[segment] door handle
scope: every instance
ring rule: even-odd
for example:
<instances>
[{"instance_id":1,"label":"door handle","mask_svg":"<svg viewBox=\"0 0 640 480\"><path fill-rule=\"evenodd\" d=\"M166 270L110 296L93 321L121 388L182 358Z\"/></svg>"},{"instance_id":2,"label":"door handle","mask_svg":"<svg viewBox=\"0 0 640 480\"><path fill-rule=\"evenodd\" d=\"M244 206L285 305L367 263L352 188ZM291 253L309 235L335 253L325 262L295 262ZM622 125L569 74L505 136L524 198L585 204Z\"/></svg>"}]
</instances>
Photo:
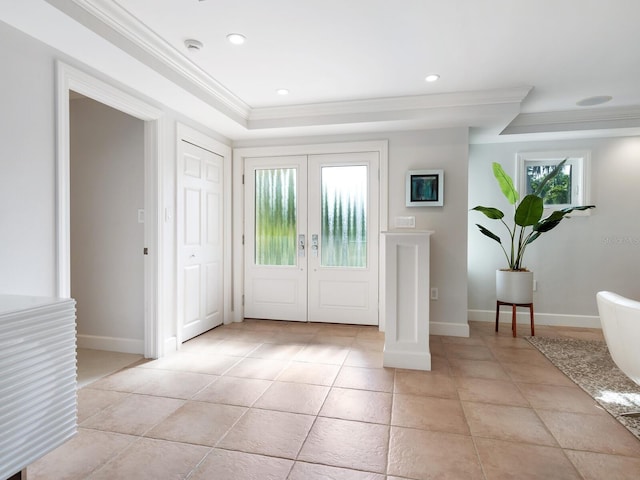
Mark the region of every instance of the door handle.
<instances>
[{"instance_id":1,"label":"door handle","mask_svg":"<svg viewBox=\"0 0 640 480\"><path fill-rule=\"evenodd\" d=\"M312 255L315 257L319 256L318 255L319 246L318 239L318 234L312 234L312 240L311 247Z\"/></svg>"},{"instance_id":2,"label":"door handle","mask_svg":"<svg viewBox=\"0 0 640 480\"><path fill-rule=\"evenodd\" d=\"M304 234L300 234L298 237L298 256L300 257L304 257L305 255L305 242L306 242Z\"/></svg>"}]
</instances>

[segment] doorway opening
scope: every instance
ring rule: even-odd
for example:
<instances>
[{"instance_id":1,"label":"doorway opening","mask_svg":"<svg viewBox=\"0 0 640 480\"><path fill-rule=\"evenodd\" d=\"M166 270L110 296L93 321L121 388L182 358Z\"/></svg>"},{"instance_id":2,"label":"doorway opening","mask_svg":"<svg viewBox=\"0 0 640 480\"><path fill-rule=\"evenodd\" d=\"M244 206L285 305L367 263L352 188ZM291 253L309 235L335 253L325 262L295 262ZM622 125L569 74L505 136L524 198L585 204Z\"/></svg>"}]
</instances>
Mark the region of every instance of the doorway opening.
<instances>
[{"instance_id":1,"label":"doorway opening","mask_svg":"<svg viewBox=\"0 0 640 480\"><path fill-rule=\"evenodd\" d=\"M57 62L57 71L57 244L58 296L65 298L71 297L71 201L70 124L69 95L72 90L99 103L143 121L143 204L140 216L143 221L143 249L148 254L143 256L143 309L142 344L135 346L148 358L155 358L163 354L162 334L158 290L162 276L162 232L159 227L158 206L162 191L158 176L160 160L160 137L162 112L112 86L63 63ZM118 345L114 350L132 348L131 343L103 335L100 341Z\"/></svg>"},{"instance_id":2,"label":"doorway opening","mask_svg":"<svg viewBox=\"0 0 640 480\"><path fill-rule=\"evenodd\" d=\"M75 92L70 92L70 145L71 295L76 301L78 382L79 386L141 359L144 352L144 197L144 122Z\"/></svg>"}]
</instances>

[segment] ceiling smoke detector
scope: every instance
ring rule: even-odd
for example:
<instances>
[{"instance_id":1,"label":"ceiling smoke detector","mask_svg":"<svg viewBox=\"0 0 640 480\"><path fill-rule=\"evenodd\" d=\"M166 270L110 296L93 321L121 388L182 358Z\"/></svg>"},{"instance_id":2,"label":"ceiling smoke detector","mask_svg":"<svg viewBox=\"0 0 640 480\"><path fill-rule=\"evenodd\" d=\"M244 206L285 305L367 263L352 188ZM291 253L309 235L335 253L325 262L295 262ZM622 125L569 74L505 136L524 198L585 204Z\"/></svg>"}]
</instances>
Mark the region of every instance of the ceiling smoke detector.
<instances>
[{"instance_id":1,"label":"ceiling smoke detector","mask_svg":"<svg viewBox=\"0 0 640 480\"><path fill-rule=\"evenodd\" d=\"M202 49L203 47L203 43L197 40L193 39L188 39L184 41L185 47L191 52L196 52Z\"/></svg>"}]
</instances>

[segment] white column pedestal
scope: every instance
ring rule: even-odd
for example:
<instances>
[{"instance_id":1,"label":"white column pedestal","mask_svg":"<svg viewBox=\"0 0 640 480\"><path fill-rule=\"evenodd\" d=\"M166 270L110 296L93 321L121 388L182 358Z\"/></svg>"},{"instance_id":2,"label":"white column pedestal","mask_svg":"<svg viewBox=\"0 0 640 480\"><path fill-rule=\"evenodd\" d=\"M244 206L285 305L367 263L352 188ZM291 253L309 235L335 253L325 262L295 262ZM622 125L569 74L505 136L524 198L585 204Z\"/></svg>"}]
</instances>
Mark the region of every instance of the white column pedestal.
<instances>
[{"instance_id":1,"label":"white column pedestal","mask_svg":"<svg viewBox=\"0 0 640 480\"><path fill-rule=\"evenodd\" d=\"M430 235L434 232L426 231L414 231L410 232L383 232L385 247L385 308L386 320L383 365L389 367L423 370L431 370L431 357L429 347L429 309L430 287L429 275Z\"/></svg>"}]
</instances>

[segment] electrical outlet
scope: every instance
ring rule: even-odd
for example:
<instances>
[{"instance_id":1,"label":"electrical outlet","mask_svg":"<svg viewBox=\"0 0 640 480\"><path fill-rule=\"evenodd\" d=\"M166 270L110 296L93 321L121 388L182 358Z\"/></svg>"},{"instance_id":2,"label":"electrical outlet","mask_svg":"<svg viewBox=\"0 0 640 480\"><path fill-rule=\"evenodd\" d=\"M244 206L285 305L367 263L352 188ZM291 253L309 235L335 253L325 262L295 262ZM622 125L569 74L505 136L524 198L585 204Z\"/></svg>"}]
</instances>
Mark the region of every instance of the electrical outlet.
<instances>
[{"instance_id":1,"label":"electrical outlet","mask_svg":"<svg viewBox=\"0 0 640 480\"><path fill-rule=\"evenodd\" d=\"M432 287L430 291L430 296L431 300L438 300L438 288L436 287Z\"/></svg>"}]
</instances>

